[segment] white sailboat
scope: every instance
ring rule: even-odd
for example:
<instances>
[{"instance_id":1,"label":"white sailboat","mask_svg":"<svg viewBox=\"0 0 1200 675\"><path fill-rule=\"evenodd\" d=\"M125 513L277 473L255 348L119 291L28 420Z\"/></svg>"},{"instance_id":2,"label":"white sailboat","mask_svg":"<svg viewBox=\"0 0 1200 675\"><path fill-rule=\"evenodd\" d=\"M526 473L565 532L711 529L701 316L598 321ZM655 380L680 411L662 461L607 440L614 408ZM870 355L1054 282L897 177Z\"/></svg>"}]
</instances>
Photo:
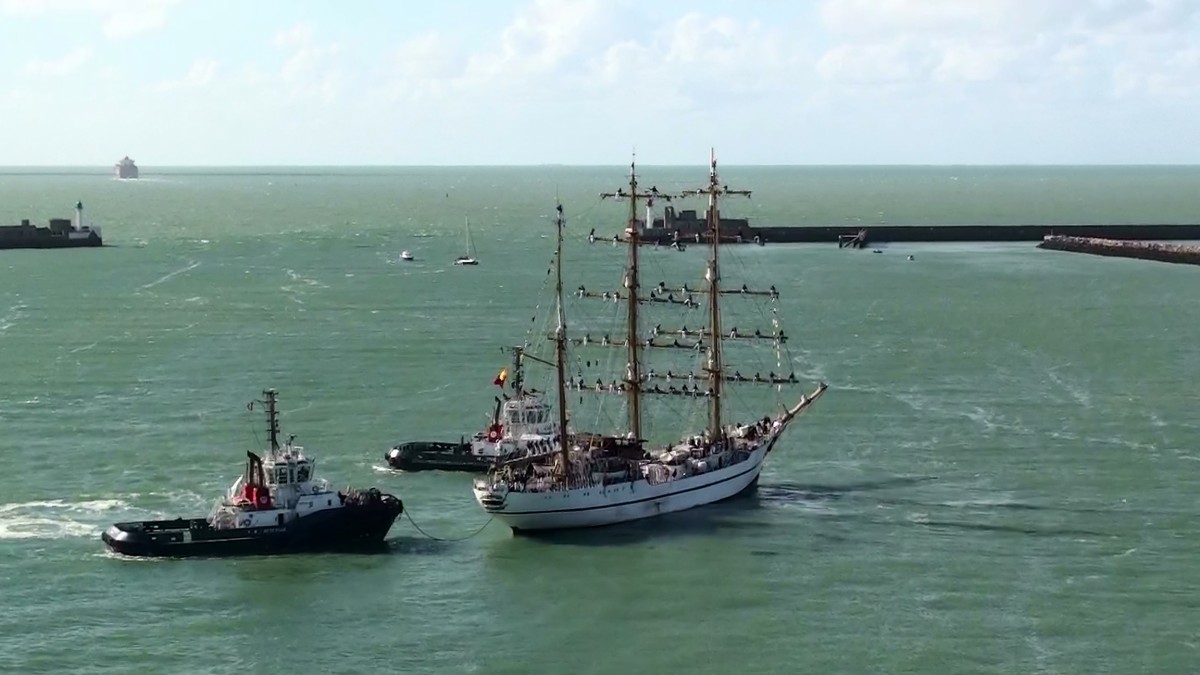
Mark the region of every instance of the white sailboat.
<instances>
[{"instance_id":1,"label":"white sailboat","mask_svg":"<svg viewBox=\"0 0 1200 675\"><path fill-rule=\"evenodd\" d=\"M463 265L467 266L478 265L479 263L476 257L475 249L473 245L468 217L465 221L466 231L466 254L462 256L458 256L454 261L454 265Z\"/></svg>"},{"instance_id":2,"label":"white sailboat","mask_svg":"<svg viewBox=\"0 0 1200 675\"><path fill-rule=\"evenodd\" d=\"M798 382L794 374L745 377L737 371L730 375L723 361L724 341L765 340L779 348L787 339L778 325L769 334L722 330L720 304L723 293L778 299L776 288L764 291L722 289L719 264L720 221L717 206L719 196L749 195L749 191L733 191L719 183L714 156L707 187L686 192L683 196L708 196L707 236L711 249L703 289L668 288L663 283L644 291L640 283L638 199L670 199L655 189L641 194L632 164L629 189L601 195L630 201L629 225L623 239L630 247L622 291L597 293L580 288L576 295L626 303L625 338L569 337L563 306L562 253L562 206L558 206L556 269L556 328L550 337L555 349L558 429L565 429L565 444L557 434L543 452L503 461L473 485L474 496L482 508L516 532L601 526L646 518L709 504L738 494L756 484L765 459L789 425L826 391L823 383L789 407L740 424L726 424L722 408L727 384L758 383L779 386ZM642 397L659 395L704 400L708 405L708 428L656 450L644 448ZM567 390L623 395L627 400L628 428L624 434L585 434L569 424ZM567 377L566 353L568 344L625 348L627 361L623 380L591 385ZM698 308L694 295L708 296L708 325L700 330L655 328L647 332L640 328L639 307L659 303ZM644 367L642 351L654 348L690 350L702 359L698 372L660 374Z\"/></svg>"}]
</instances>

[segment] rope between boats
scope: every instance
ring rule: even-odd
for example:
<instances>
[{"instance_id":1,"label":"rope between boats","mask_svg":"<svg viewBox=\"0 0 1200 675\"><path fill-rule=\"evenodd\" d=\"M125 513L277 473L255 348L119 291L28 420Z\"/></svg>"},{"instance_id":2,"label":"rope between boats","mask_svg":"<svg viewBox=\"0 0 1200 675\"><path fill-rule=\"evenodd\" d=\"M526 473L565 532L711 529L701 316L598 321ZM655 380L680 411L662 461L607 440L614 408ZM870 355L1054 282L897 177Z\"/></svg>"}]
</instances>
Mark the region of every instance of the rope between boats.
<instances>
[{"instance_id":1,"label":"rope between boats","mask_svg":"<svg viewBox=\"0 0 1200 675\"><path fill-rule=\"evenodd\" d=\"M468 535L462 537L452 538L443 538L432 535L423 530L413 519L410 512L406 509L404 512L405 515L416 530L426 537L434 541L451 542L463 541L474 537L481 533L494 519L494 516L490 517L480 528Z\"/></svg>"}]
</instances>

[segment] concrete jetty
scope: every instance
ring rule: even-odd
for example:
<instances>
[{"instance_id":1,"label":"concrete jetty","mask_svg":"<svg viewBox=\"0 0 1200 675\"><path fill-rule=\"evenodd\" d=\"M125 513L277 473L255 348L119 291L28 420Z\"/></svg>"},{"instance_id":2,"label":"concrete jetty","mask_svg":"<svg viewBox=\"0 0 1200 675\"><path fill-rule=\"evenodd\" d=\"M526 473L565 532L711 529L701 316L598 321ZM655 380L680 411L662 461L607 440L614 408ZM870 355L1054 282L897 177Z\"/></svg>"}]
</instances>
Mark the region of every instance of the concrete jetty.
<instances>
[{"instance_id":1,"label":"concrete jetty","mask_svg":"<svg viewBox=\"0 0 1200 675\"><path fill-rule=\"evenodd\" d=\"M928 225L837 225L753 226L746 218L732 218L721 215L720 222L723 243L834 243L847 248L866 248L874 244L920 242L1038 242L1051 235L1112 239L1175 241L1200 241L1200 224L1013 224L991 225L963 224ZM707 240L707 224L703 214L693 210L676 211L671 207L665 207L663 218L656 218L642 231L641 238L647 244L698 243Z\"/></svg>"},{"instance_id":2,"label":"concrete jetty","mask_svg":"<svg viewBox=\"0 0 1200 675\"><path fill-rule=\"evenodd\" d=\"M1085 253L1096 255L1132 258L1184 264L1200 264L1200 246L1144 241L1118 240L1092 237L1077 237L1057 235L1051 235L1045 237L1038 247L1043 249Z\"/></svg>"}]
</instances>

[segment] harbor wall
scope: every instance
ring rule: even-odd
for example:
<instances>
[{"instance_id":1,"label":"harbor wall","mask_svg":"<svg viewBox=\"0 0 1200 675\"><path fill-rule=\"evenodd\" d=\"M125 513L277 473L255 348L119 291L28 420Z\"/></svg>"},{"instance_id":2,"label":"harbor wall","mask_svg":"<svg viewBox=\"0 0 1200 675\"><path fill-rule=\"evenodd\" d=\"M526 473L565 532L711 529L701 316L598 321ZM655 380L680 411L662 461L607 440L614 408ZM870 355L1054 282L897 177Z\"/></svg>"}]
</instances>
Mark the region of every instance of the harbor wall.
<instances>
[{"instance_id":1,"label":"harbor wall","mask_svg":"<svg viewBox=\"0 0 1200 675\"><path fill-rule=\"evenodd\" d=\"M721 230L723 243L835 243L853 248L862 248L879 243L932 242L1039 242L1051 235L1127 240L1200 241L1200 224L1132 224L1098 225L1093 224L1043 225L1024 224L1006 225L881 225L858 227L831 225L797 226L751 226L743 219L729 219L722 217ZM708 240L703 222L692 219L677 218L666 222L656 220L653 227L643 230L641 237L645 242L667 244L677 239L685 243L695 243Z\"/></svg>"},{"instance_id":2,"label":"harbor wall","mask_svg":"<svg viewBox=\"0 0 1200 675\"><path fill-rule=\"evenodd\" d=\"M749 228L756 234L770 242L783 243L833 243L854 239L860 242L859 247L875 243L928 242L993 242L1042 241L1046 236L1057 235L1111 239L1200 241L1200 224L1043 225L1019 224L1015 225L952 225L936 226L914 225L883 225L859 227L833 226L787 227L770 226Z\"/></svg>"},{"instance_id":3,"label":"harbor wall","mask_svg":"<svg viewBox=\"0 0 1200 675\"><path fill-rule=\"evenodd\" d=\"M1091 237L1076 237L1053 235L1047 237L1039 244L1038 248L1061 251L1085 253L1096 255L1132 258L1184 264L1200 264L1200 246L1194 246L1144 241L1115 240Z\"/></svg>"}]
</instances>

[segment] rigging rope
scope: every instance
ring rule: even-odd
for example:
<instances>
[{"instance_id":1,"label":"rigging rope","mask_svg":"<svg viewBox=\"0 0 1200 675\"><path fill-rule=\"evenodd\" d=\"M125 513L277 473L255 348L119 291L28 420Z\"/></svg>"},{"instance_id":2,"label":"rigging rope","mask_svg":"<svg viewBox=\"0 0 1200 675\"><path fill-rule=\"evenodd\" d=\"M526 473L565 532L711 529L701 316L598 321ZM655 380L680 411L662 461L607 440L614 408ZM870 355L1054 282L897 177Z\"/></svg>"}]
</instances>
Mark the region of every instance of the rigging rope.
<instances>
[{"instance_id":1,"label":"rigging rope","mask_svg":"<svg viewBox=\"0 0 1200 675\"><path fill-rule=\"evenodd\" d=\"M413 519L409 511L405 509L404 514L417 531L426 537L434 541L449 542L465 541L478 535L494 520L494 516L490 517L480 528L468 535L456 538L443 538L432 535L423 530Z\"/></svg>"}]
</instances>

